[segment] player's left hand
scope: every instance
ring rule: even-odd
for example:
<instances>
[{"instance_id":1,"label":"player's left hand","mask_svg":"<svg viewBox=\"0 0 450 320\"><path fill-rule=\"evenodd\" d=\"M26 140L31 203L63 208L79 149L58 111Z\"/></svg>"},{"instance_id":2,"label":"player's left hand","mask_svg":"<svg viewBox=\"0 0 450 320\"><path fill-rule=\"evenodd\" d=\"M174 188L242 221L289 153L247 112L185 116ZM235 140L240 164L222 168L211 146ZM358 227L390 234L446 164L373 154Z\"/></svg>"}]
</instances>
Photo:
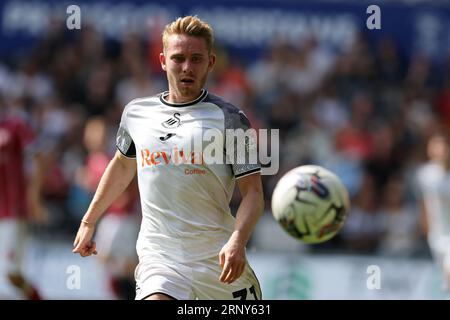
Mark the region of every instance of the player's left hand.
<instances>
[{"instance_id":1,"label":"player's left hand","mask_svg":"<svg viewBox=\"0 0 450 320\"><path fill-rule=\"evenodd\" d=\"M229 284L233 282L241 276L244 270L246 265L245 250L245 246L241 245L237 238L236 233L233 233L228 242L224 245L219 254L219 262L222 268L222 272L220 276L220 281Z\"/></svg>"}]
</instances>

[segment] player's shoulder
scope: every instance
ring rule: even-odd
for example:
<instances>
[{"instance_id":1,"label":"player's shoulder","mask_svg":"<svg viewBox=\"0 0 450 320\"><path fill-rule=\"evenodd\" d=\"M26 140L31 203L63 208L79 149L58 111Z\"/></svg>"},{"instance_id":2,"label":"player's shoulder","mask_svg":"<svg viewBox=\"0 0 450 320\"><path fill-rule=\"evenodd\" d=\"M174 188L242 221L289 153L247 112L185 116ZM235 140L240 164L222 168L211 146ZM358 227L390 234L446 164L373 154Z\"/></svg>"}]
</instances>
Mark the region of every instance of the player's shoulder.
<instances>
[{"instance_id":1,"label":"player's shoulder","mask_svg":"<svg viewBox=\"0 0 450 320\"><path fill-rule=\"evenodd\" d=\"M213 104L223 111L223 115L224 113L225 126L227 129L234 128L247 128L252 127L247 116L241 109L230 102L221 97L214 94L209 93L207 97L205 98L204 102Z\"/></svg>"},{"instance_id":2,"label":"player's shoulder","mask_svg":"<svg viewBox=\"0 0 450 320\"><path fill-rule=\"evenodd\" d=\"M238 107L233 104L222 97L209 92L208 93L208 94L204 100L204 102L214 104L224 112L227 113L236 114L243 113L243 111Z\"/></svg>"},{"instance_id":3,"label":"player's shoulder","mask_svg":"<svg viewBox=\"0 0 450 320\"><path fill-rule=\"evenodd\" d=\"M159 93L154 95L136 98L127 103L124 108L123 111L124 116L127 116L131 110L141 110L141 108L145 108L145 109L153 107L158 106L160 105L159 98L161 94L162 93Z\"/></svg>"},{"instance_id":4,"label":"player's shoulder","mask_svg":"<svg viewBox=\"0 0 450 320\"><path fill-rule=\"evenodd\" d=\"M160 93L150 96L148 96L136 98L130 101L125 107L125 109L129 108L133 106L139 105L140 106L152 106L157 104L159 100L159 98L162 93Z\"/></svg>"}]
</instances>

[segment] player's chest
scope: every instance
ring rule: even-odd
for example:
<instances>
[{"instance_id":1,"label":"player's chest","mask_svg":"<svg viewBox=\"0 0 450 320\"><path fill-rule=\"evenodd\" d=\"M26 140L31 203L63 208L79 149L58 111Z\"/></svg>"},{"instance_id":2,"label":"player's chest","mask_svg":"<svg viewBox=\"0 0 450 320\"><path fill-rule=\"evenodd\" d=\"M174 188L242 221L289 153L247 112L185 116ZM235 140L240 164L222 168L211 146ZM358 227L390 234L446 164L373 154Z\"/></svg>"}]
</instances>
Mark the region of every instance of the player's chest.
<instances>
[{"instance_id":1,"label":"player's chest","mask_svg":"<svg viewBox=\"0 0 450 320\"><path fill-rule=\"evenodd\" d=\"M143 116L130 117L130 132L138 152L171 152L175 149L181 150L199 148L203 147L206 142L213 140L223 132L224 122L220 114L196 110L187 111L181 108L181 110L163 110L159 112L149 113Z\"/></svg>"}]
</instances>

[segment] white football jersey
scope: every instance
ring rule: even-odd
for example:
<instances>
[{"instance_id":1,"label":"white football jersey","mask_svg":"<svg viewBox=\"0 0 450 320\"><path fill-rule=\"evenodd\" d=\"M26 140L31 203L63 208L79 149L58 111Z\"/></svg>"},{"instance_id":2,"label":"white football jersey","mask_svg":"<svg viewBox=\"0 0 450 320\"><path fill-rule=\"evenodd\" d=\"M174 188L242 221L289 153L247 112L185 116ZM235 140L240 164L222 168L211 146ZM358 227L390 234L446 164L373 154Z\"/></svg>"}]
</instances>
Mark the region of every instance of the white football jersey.
<instances>
[{"instance_id":1,"label":"white football jersey","mask_svg":"<svg viewBox=\"0 0 450 320\"><path fill-rule=\"evenodd\" d=\"M428 239L432 248L440 251L445 250L449 250L450 248L446 248L450 243L450 173L446 172L440 165L433 163L428 163L420 168L417 176L427 214L428 226Z\"/></svg>"},{"instance_id":2,"label":"white football jersey","mask_svg":"<svg viewBox=\"0 0 450 320\"><path fill-rule=\"evenodd\" d=\"M142 210L142 222L136 248L140 258L150 255L162 256L180 262L186 262L208 258L217 255L222 247L228 240L234 228L234 218L231 214L229 204L234 189L235 179L261 171L260 165L256 162L243 162L227 164L229 149L236 154L236 139L227 139L225 133L227 129L250 129L250 123L242 111L218 97L203 90L200 96L192 102L176 104L166 101L167 91L155 96L136 99L130 102L124 109L117 137L117 148L125 156L136 159L139 186ZM223 159L222 163L212 163L204 160L205 146L218 152L209 152L214 156L218 155ZM256 152L256 141L250 138L245 145L245 153ZM206 129L210 133L217 133L222 139L204 139ZM202 141L198 150L197 141Z\"/></svg>"}]
</instances>

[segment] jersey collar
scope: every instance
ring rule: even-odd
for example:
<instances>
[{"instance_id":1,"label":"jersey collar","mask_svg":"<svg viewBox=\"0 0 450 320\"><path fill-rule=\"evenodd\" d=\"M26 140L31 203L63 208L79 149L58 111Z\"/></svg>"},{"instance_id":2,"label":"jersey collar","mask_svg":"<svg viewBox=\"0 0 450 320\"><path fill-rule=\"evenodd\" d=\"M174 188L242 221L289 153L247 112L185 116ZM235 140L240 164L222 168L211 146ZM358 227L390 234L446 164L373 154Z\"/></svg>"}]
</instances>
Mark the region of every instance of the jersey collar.
<instances>
[{"instance_id":1,"label":"jersey collar","mask_svg":"<svg viewBox=\"0 0 450 320\"><path fill-rule=\"evenodd\" d=\"M192 101L183 103L174 103L168 102L165 98L169 93L169 91L164 91L164 92L160 94L160 100L163 104L174 107L181 107L190 106L196 104L200 102L206 97L208 93L207 90L203 89L202 88L200 96L199 97Z\"/></svg>"}]
</instances>

